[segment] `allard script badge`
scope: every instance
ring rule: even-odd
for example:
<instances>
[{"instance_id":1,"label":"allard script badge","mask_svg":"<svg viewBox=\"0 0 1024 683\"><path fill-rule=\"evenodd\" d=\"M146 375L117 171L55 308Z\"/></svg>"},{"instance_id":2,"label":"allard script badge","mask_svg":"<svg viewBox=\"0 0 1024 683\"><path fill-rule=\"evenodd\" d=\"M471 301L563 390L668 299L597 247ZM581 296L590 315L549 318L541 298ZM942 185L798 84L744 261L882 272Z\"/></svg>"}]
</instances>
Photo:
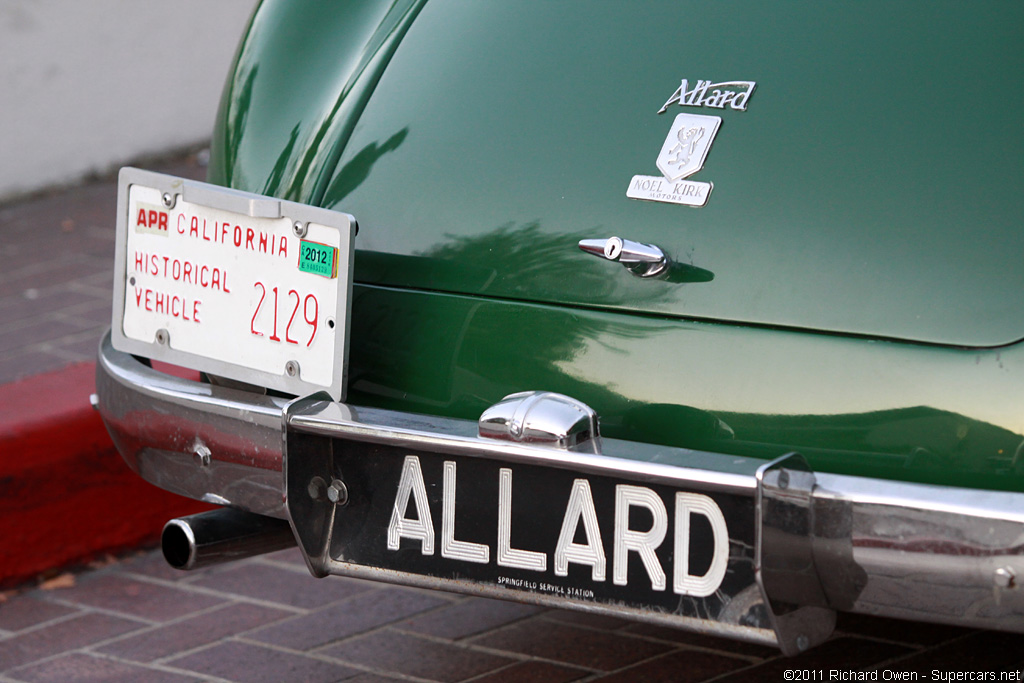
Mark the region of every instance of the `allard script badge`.
<instances>
[{"instance_id":1,"label":"allard script badge","mask_svg":"<svg viewBox=\"0 0 1024 683\"><path fill-rule=\"evenodd\" d=\"M676 116L655 162L663 176L637 175L633 177L627 190L627 198L664 202L702 208L707 202L713 187L712 183L686 180L690 176L700 171L722 122L718 116L681 113ZM755 86L755 82L737 81L715 83L699 79L691 89L686 79L658 112L664 114L673 103L688 107L728 108L744 111Z\"/></svg>"}]
</instances>

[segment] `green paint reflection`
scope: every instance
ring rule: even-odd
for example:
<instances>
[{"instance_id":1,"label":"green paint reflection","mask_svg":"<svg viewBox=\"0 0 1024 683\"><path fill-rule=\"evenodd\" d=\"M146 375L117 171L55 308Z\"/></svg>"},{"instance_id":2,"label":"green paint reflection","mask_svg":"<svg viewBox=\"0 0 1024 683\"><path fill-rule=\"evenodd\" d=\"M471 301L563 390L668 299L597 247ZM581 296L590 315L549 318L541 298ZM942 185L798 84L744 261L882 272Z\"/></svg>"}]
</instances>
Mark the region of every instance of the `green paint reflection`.
<instances>
[{"instance_id":1,"label":"green paint reflection","mask_svg":"<svg viewBox=\"0 0 1024 683\"><path fill-rule=\"evenodd\" d=\"M764 458L799 450L819 470L903 480L1017 490L1024 489L1024 464L1018 450L1022 442L1020 421L1003 421L1013 411L1004 403L1017 368L1024 364L1021 350L983 354L797 333L675 321L363 285L356 287L352 333L350 399L353 403L472 419L506 394L529 389L556 391L579 398L598 410L605 436Z\"/></svg>"}]
</instances>

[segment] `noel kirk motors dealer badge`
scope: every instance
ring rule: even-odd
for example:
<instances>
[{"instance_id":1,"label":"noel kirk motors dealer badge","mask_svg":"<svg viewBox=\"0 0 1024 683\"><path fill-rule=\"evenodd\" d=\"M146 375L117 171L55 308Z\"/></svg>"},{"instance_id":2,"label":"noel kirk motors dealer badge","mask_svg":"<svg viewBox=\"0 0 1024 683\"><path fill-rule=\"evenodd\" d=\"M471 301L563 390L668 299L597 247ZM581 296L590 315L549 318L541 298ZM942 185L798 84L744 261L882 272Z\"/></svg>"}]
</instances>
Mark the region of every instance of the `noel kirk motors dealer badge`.
<instances>
[{"instance_id":1,"label":"noel kirk motors dealer badge","mask_svg":"<svg viewBox=\"0 0 1024 683\"><path fill-rule=\"evenodd\" d=\"M655 163L663 176L634 175L626 192L629 198L670 203L702 208L707 202L713 187L712 183L688 180L693 175L700 171L722 122L721 117L680 112L674 119ZM681 106L744 110L755 85L753 82L739 81L716 83L699 79L691 89L685 79L658 113L664 113L671 104L677 103Z\"/></svg>"}]
</instances>

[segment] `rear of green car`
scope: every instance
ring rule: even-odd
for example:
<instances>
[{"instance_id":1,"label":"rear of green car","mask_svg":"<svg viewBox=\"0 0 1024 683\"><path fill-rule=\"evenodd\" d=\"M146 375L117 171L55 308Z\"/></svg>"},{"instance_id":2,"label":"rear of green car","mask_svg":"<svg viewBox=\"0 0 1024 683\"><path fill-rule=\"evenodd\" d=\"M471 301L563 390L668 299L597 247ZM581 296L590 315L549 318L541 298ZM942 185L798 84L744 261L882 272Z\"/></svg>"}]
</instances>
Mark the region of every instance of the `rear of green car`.
<instances>
[{"instance_id":1,"label":"rear of green car","mask_svg":"<svg viewBox=\"0 0 1024 683\"><path fill-rule=\"evenodd\" d=\"M209 182L353 215L356 222L346 400L228 397L287 438L258 477L266 489L282 471L286 502L250 504L224 468L214 477L186 471L195 439L211 442L211 420L184 418L186 436L157 444L141 437L128 408L104 413L131 465L169 489L289 521L315 574L339 573L608 612L765 642L795 653L827 637L836 609L1024 631L1024 605L1016 585L1024 530L1021 313L1024 182L1020 40L1024 9L1015 5L817 4L461 3L265 3L257 10L226 86L214 134ZM107 370L118 386L152 386L165 380L120 365L112 348ZM567 410L578 416L547 431L530 422Z\"/></svg>"}]
</instances>

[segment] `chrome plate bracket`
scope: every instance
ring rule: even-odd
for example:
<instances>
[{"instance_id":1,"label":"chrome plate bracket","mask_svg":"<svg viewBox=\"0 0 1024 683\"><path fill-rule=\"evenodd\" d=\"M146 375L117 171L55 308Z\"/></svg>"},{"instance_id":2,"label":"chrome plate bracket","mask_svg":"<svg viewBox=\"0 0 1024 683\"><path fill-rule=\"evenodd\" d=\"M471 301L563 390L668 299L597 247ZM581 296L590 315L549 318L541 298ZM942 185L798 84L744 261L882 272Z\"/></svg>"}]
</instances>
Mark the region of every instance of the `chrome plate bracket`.
<instances>
[{"instance_id":1,"label":"chrome plate bracket","mask_svg":"<svg viewBox=\"0 0 1024 683\"><path fill-rule=\"evenodd\" d=\"M332 403L326 396L322 400L312 397L293 400L283 409L282 438L284 442L283 474L285 482L285 504L288 510L288 519L312 576L324 577L330 574L329 546L331 541L337 498L329 495L332 482L344 482L343 473L337 470L334 460L333 441L300 432L289 433L287 426L292 413ZM344 409L344 404L332 404Z\"/></svg>"},{"instance_id":2,"label":"chrome plate bracket","mask_svg":"<svg viewBox=\"0 0 1024 683\"><path fill-rule=\"evenodd\" d=\"M815 523L814 490L816 479L805 460L800 454L792 453L764 465L757 471L755 574L781 650L788 655L795 655L826 640L835 629L836 612L830 608L815 564L814 549Z\"/></svg>"}]
</instances>

